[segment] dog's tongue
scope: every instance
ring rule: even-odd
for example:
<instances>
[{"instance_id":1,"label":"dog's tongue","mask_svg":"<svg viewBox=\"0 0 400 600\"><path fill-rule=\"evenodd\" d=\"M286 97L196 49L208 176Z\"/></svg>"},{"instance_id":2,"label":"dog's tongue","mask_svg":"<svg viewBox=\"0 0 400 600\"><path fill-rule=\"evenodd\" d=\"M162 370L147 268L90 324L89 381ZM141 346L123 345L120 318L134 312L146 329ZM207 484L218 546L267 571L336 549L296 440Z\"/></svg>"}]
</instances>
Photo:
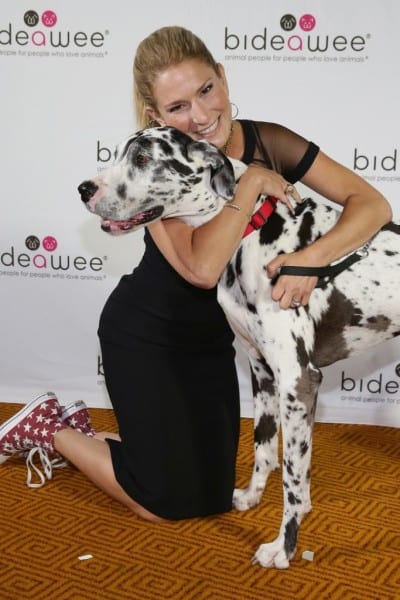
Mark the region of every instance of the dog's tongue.
<instances>
[{"instance_id":1,"label":"dog's tongue","mask_svg":"<svg viewBox=\"0 0 400 600\"><path fill-rule=\"evenodd\" d=\"M105 219L101 219L101 228L105 231L112 234L121 234L131 230L136 224L131 220L117 221Z\"/></svg>"},{"instance_id":2,"label":"dog's tongue","mask_svg":"<svg viewBox=\"0 0 400 600\"><path fill-rule=\"evenodd\" d=\"M150 220L147 213L142 213L138 215L131 219L118 221L114 220L106 219L101 219L101 228L105 231L114 235L122 234L130 231L143 225Z\"/></svg>"}]
</instances>

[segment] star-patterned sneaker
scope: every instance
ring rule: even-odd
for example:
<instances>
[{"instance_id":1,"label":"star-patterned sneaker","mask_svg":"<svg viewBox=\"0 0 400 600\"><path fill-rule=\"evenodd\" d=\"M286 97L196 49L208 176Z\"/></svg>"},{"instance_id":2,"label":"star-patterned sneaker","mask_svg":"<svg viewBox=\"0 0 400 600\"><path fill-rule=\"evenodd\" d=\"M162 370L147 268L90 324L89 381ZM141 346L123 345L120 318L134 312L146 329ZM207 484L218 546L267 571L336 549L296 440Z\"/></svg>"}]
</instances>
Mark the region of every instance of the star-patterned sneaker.
<instances>
[{"instance_id":1,"label":"star-patterned sneaker","mask_svg":"<svg viewBox=\"0 0 400 600\"><path fill-rule=\"evenodd\" d=\"M26 459L27 473L27 478L26 483L29 488L38 488L43 486L47 479L52 479L53 469L68 467L69 463L61 454L49 455L43 448L35 447L28 452L22 453ZM96 433L92 426L88 410L86 405L83 400L78 400L69 404L62 408L61 419L64 424L92 438Z\"/></svg>"},{"instance_id":2,"label":"star-patterned sneaker","mask_svg":"<svg viewBox=\"0 0 400 600\"><path fill-rule=\"evenodd\" d=\"M27 452L21 454L26 458L27 474L27 486L33 488L41 487L45 483L46 479L52 479L52 475L53 469L67 467L69 464L68 460L56 452L50 459L48 453L41 448L36 447ZM86 405L82 399L71 403L62 408L61 419L65 425L90 437L94 436L96 432L91 425L91 420ZM36 473L36 479L40 479L38 483L34 483L32 480L33 473ZM35 460L41 464L41 468L35 464Z\"/></svg>"},{"instance_id":3,"label":"star-patterned sneaker","mask_svg":"<svg viewBox=\"0 0 400 600\"><path fill-rule=\"evenodd\" d=\"M61 418L64 423L70 427L92 438L96 433L92 426L88 410L86 404L81 399L65 406L62 410Z\"/></svg>"},{"instance_id":4,"label":"star-patterned sneaker","mask_svg":"<svg viewBox=\"0 0 400 600\"><path fill-rule=\"evenodd\" d=\"M69 462L64 457L57 453L50 459L47 453L39 448L35 448L24 454L28 471L27 482L28 487L40 487L45 483L45 478L52 479L52 470L56 468L62 468L68 466ZM61 419L65 425L93 438L96 432L91 425L91 420L86 405L82 399L71 403L62 408ZM36 473L40 480L39 484L32 484L32 470ZM43 472L38 469L34 462L37 456L41 464Z\"/></svg>"},{"instance_id":5,"label":"star-patterned sneaker","mask_svg":"<svg viewBox=\"0 0 400 600\"><path fill-rule=\"evenodd\" d=\"M32 449L39 448L47 454L56 454L53 441L54 434L67 427L61 419L61 408L55 395L51 391L37 397L30 402L0 427L0 464L15 454L30 453Z\"/></svg>"}]
</instances>

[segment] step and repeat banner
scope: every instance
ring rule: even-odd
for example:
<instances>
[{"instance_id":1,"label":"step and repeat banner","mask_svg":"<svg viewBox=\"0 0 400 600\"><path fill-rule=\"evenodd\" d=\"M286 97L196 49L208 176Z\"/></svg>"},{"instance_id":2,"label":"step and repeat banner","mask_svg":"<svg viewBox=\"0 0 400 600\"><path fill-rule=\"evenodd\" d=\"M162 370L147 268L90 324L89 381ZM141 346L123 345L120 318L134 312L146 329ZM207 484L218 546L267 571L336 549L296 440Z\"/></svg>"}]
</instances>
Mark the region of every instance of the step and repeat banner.
<instances>
[{"instance_id":1,"label":"step and repeat banner","mask_svg":"<svg viewBox=\"0 0 400 600\"><path fill-rule=\"evenodd\" d=\"M230 94L240 117L280 122L319 144L324 151L375 185L391 202L397 218L400 214L399 97L400 84L398 76L400 3L396 0L281 1L253 0L249 6L242 3L180 0L154 3L148 11L141 3L118 0L20 1L2 0L0 10L0 122L1 126L0 313L1 349L0 372L0 402L24 402L47 389L55 390L63 404L82 397L90 406L109 407L97 337L98 318L105 300L123 273L132 271L143 253L143 231L114 239L100 230L99 220L84 209L77 192L77 185L111 163L114 146L136 129L132 97L132 60L138 42L159 26L178 24L188 27L204 39L216 58L224 65L230 84ZM400 341L393 340L359 357L324 369L324 379L316 419L327 422L368 423L400 427ZM238 364L242 394L242 415L253 414L246 356L238 349Z\"/></svg>"}]
</instances>

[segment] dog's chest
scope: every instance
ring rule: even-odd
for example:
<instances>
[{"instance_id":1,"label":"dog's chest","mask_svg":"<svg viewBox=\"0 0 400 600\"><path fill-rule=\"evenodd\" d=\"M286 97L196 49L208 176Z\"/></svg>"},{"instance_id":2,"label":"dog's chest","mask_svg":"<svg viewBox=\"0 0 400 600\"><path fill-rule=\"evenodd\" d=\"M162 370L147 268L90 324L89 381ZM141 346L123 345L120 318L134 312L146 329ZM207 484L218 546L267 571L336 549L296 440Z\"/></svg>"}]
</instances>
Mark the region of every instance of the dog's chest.
<instances>
[{"instance_id":1,"label":"dog's chest","mask_svg":"<svg viewBox=\"0 0 400 600\"><path fill-rule=\"evenodd\" d=\"M272 214L264 226L243 238L238 248L233 255L226 268L220 281L220 285L240 304L255 304L262 298L270 298L271 281L266 273L266 267L271 260L280 254L293 252L308 243L321 233L316 231L314 218L311 210L307 210L301 215L295 218L289 216L286 206L278 206L277 210ZM304 229L308 229L305 236Z\"/></svg>"}]
</instances>

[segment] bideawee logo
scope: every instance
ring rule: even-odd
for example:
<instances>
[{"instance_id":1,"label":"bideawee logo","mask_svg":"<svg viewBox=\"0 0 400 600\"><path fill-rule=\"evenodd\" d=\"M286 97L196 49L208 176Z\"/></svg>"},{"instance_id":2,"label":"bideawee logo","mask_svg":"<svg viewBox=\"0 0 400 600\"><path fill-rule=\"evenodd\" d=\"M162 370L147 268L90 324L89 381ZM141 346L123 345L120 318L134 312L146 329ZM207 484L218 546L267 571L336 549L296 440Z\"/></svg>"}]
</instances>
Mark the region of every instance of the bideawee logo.
<instances>
[{"instance_id":1,"label":"bideawee logo","mask_svg":"<svg viewBox=\"0 0 400 600\"><path fill-rule=\"evenodd\" d=\"M47 10L40 14L34 10L28 10L23 14L21 22L4 24L0 22L0 55L35 57L67 57L84 58L93 57L102 58L106 56L105 43L110 31L86 31L77 29L71 30L60 26L58 15L52 10Z\"/></svg>"},{"instance_id":2,"label":"bideawee logo","mask_svg":"<svg viewBox=\"0 0 400 600\"><path fill-rule=\"evenodd\" d=\"M26 278L47 279L86 280L103 281L106 276L103 272L104 262L108 257L85 257L81 255L73 255L59 251L59 244L56 238L51 235L45 236L41 241L37 235L28 235L25 240L25 249L21 251L21 249L12 244L8 248L0 250L0 276L5 276Z\"/></svg>"},{"instance_id":3,"label":"bideawee logo","mask_svg":"<svg viewBox=\"0 0 400 600\"><path fill-rule=\"evenodd\" d=\"M370 34L364 34L356 32L350 35L338 32L327 32L320 29L316 17L311 14L304 14L298 17L292 14L285 14L280 19L279 23L261 25L258 31L251 32L234 30L225 26L224 37L224 50L230 52L225 55L225 60L270 61L295 62L364 62L368 58L366 54Z\"/></svg>"},{"instance_id":4,"label":"bideawee logo","mask_svg":"<svg viewBox=\"0 0 400 600\"><path fill-rule=\"evenodd\" d=\"M371 377L367 378L355 379L349 374L342 371L340 384L341 400L349 402L375 403L391 405L395 404L400 406L400 363L394 366L394 370L393 377L390 376L388 371L378 373Z\"/></svg>"},{"instance_id":5,"label":"bideawee logo","mask_svg":"<svg viewBox=\"0 0 400 600\"><path fill-rule=\"evenodd\" d=\"M353 170L370 182L385 183L400 183L400 178L398 152L397 148L393 147L387 152L377 154L369 152L360 146L356 146L353 151Z\"/></svg>"}]
</instances>

